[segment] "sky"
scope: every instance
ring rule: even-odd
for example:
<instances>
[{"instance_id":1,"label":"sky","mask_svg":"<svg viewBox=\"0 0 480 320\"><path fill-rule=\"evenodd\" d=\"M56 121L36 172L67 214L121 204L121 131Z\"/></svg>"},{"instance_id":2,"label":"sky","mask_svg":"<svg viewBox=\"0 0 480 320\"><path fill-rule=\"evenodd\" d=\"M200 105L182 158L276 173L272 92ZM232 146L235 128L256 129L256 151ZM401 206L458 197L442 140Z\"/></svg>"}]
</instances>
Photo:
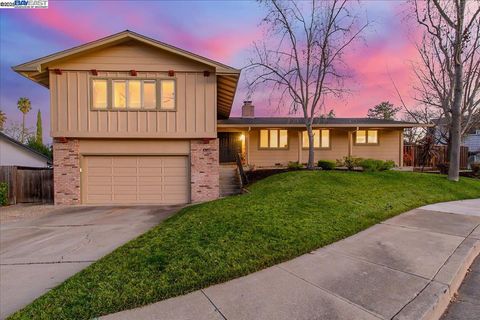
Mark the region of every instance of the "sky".
<instances>
[{"instance_id":1,"label":"sky","mask_svg":"<svg viewBox=\"0 0 480 320\"><path fill-rule=\"evenodd\" d=\"M253 43L261 39L264 34L260 23L265 14L264 8L254 1L76 1L50 1L48 9L0 9L0 107L7 115L7 124L12 121L21 121L21 115L16 106L19 97L29 97L32 103L32 110L27 116L27 126L34 128L37 110L41 110L43 116L44 138L49 142L49 93L47 89L13 72L10 67L128 29L193 52L237 68L242 68L248 63ZM349 47L345 55L345 60L348 64L350 77L344 84L351 92L340 99L330 100L326 110L333 109L337 117L364 117L368 109L387 99L396 105L400 103L392 83L392 77L407 104L413 103L411 88L412 82L411 62L418 59L413 40L416 29L404 19L409 6L402 0L376 1L361 1L361 11L372 22L362 40ZM278 110L277 105L272 106L264 94L256 93L250 97L256 107L256 116L278 116L287 114L289 110ZM242 103L247 98L246 81L242 75L232 110L232 116L239 115Z\"/></svg>"}]
</instances>

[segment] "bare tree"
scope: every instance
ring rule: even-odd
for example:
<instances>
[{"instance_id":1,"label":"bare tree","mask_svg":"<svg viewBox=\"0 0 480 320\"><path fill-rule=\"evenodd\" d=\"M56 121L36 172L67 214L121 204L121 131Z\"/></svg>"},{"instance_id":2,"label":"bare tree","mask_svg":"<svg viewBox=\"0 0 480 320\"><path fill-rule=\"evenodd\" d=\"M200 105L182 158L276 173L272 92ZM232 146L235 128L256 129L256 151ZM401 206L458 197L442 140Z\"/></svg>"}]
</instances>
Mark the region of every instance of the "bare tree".
<instances>
[{"instance_id":1,"label":"bare tree","mask_svg":"<svg viewBox=\"0 0 480 320\"><path fill-rule=\"evenodd\" d=\"M460 148L462 135L470 128L480 105L480 5L479 1L453 0L429 0L425 1L413 0L416 20L425 30L421 42L416 45L421 58L421 63L414 66L414 71L419 81L419 85L415 88L418 93L417 100L423 104L440 110L441 117L445 118L448 128L449 170L448 179L458 182L459 176Z\"/></svg>"},{"instance_id":2,"label":"bare tree","mask_svg":"<svg viewBox=\"0 0 480 320\"><path fill-rule=\"evenodd\" d=\"M266 5L267 15L263 21L267 28L267 33L264 40L254 44L254 53L248 66L246 67L250 92L254 91L261 86L269 86L273 93L278 93L279 107L287 105L294 114L301 109L309 140L309 152L308 169L314 168L314 147L312 126L321 109L325 109L325 98L329 95L340 97L346 90L342 85L342 81L346 75L344 62L342 56L346 48L356 40L367 26L368 22L361 23L359 16L353 13L349 9L350 2L346 0L318 1L313 0L300 2L271 0L262 2Z\"/></svg>"}]
</instances>

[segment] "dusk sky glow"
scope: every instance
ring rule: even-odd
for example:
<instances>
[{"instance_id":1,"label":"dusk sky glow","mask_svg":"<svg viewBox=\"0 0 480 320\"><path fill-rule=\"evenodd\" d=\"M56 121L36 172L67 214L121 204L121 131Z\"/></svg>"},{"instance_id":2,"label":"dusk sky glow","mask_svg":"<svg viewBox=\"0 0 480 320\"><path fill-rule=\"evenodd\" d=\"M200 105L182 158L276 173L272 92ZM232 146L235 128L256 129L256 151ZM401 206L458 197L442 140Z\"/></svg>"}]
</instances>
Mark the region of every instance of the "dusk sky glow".
<instances>
[{"instance_id":1,"label":"dusk sky glow","mask_svg":"<svg viewBox=\"0 0 480 320\"><path fill-rule=\"evenodd\" d=\"M7 115L8 121L21 121L21 114L15 106L19 97L29 97L32 102L32 110L28 116L28 126L34 126L37 108L42 111L44 123L44 134L47 139L49 128L49 93L47 89L11 71L12 66L128 29L238 68L245 66L252 47L252 42L261 38L263 34L259 24L265 13L263 8L257 2L249 1L56 1L49 0L49 9L14 10L16 9L0 10L0 107ZM414 103L411 97L412 76L411 61L418 59L413 40L412 28L404 19L408 6L404 1L362 1L362 9L374 23L364 35L364 40L349 49L345 57L353 75L345 84L353 92L340 100L330 101L326 109L334 109L337 117L364 117L369 108L382 101L389 100L395 104L400 103L389 76L394 79L407 103ZM252 99L257 108L256 115L280 116L288 111L276 112L276 106L270 106L264 95L254 95ZM241 77L232 114L238 116L242 102L246 97L245 80Z\"/></svg>"}]
</instances>

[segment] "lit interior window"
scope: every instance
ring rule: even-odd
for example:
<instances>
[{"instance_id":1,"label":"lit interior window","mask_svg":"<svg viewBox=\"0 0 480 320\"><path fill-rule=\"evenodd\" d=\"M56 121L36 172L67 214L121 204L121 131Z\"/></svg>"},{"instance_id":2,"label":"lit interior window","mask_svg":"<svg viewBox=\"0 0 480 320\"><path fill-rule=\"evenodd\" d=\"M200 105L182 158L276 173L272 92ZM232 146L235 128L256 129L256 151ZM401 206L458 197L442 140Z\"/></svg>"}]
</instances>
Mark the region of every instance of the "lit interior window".
<instances>
[{"instance_id":1,"label":"lit interior window","mask_svg":"<svg viewBox=\"0 0 480 320\"><path fill-rule=\"evenodd\" d=\"M162 109L171 110L175 108L175 81L173 80L162 80L161 83L161 107Z\"/></svg>"},{"instance_id":2,"label":"lit interior window","mask_svg":"<svg viewBox=\"0 0 480 320\"><path fill-rule=\"evenodd\" d=\"M269 147L268 138L268 130L260 130L260 147L263 148L267 148Z\"/></svg>"},{"instance_id":3,"label":"lit interior window","mask_svg":"<svg viewBox=\"0 0 480 320\"><path fill-rule=\"evenodd\" d=\"M156 108L156 86L155 81L145 81L143 85L143 107L147 109L152 109Z\"/></svg>"},{"instance_id":4,"label":"lit interior window","mask_svg":"<svg viewBox=\"0 0 480 320\"><path fill-rule=\"evenodd\" d=\"M365 144L366 142L366 131L364 130L360 130L356 131L356 143L359 144Z\"/></svg>"},{"instance_id":5,"label":"lit interior window","mask_svg":"<svg viewBox=\"0 0 480 320\"><path fill-rule=\"evenodd\" d=\"M276 130L270 130L270 148L278 148L278 131Z\"/></svg>"},{"instance_id":6,"label":"lit interior window","mask_svg":"<svg viewBox=\"0 0 480 320\"><path fill-rule=\"evenodd\" d=\"M141 81L137 80L130 80L128 83L128 106L129 108L138 109L141 107Z\"/></svg>"},{"instance_id":7,"label":"lit interior window","mask_svg":"<svg viewBox=\"0 0 480 320\"><path fill-rule=\"evenodd\" d=\"M126 81L114 81L113 84L113 89L114 105L113 103L114 108L117 108L122 109L126 108Z\"/></svg>"},{"instance_id":8,"label":"lit interior window","mask_svg":"<svg viewBox=\"0 0 480 320\"><path fill-rule=\"evenodd\" d=\"M368 143L370 143L374 144L378 143L378 131L376 130L368 130Z\"/></svg>"},{"instance_id":9,"label":"lit interior window","mask_svg":"<svg viewBox=\"0 0 480 320\"><path fill-rule=\"evenodd\" d=\"M93 90L92 97L93 108L104 109L108 108L107 107L107 80L93 80L92 85Z\"/></svg>"},{"instance_id":10,"label":"lit interior window","mask_svg":"<svg viewBox=\"0 0 480 320\"><path fill-rule=\"evenodd\" d=\"M288 146L288 131L286 130L279 130L280 134L280 138L279 143L280 148L287 148Z\"/></svg>"},{"instance_id":11,"label":"lit interior window","mask_svg":"<svg viewBox=\"0 0 480 320\"><path fill-rule=\"evenodd\" d=\"M321 130L321 147L324 148L328 148L331 146L329 145L330 141L329 130Z\"/></svg>"}]
</instances>

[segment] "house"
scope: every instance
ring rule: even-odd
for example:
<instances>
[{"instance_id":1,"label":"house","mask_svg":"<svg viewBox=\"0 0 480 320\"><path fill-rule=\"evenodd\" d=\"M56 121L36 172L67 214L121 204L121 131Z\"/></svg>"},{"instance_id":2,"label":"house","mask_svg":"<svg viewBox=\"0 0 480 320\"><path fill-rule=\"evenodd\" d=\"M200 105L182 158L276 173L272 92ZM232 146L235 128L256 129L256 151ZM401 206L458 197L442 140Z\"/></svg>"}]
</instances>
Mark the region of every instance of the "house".
<instances>
[{"instance_id":1,"label":"house","mask_svg":"<svg viewBox=\"0 0 480 320\"><path fill-rule=\"evenodd\" d=\"M480 162L480 128L476 127L471 130L463 137L462 141L462 145L467 146L468 148L469 156L469 162L472 163Z\"/></svg>"},{"instance_id":2,"label":"house","mask_svg":"<svg viewBox=\"0 0 480 320\"><path fill-rule=\"evenodd\" d=\"M46 156L14 139L1 132L0 133L0 166L14 166L35 167L42 168L49 167L52 163L51 159Z\"/></svg>"},{"instance_id":3,"label":"house","mask_svg":"<svg viewBox=\"0 0 480 320\"><path fill-rule=\"evenodd\" d=\"M255 118L253 105L247 102L243 107L243 118L229 118L239 76L239 70L127 30L123 32L13 67L16 72L50 89L51 103L51 135L53 139L55 204L171 204L204 201L219 198L220 163L232 161L236 152L243 150L247 163L258 166L269 166L295 161L305 162L306 154L302 125L298 119L282 118ZM416 125L402 122L358 119L334 119L315 122L317 157L324 159L334 159L351 154L356 156L393 160L402 167L402 129Z\"/></svg>"}]
</instances>

